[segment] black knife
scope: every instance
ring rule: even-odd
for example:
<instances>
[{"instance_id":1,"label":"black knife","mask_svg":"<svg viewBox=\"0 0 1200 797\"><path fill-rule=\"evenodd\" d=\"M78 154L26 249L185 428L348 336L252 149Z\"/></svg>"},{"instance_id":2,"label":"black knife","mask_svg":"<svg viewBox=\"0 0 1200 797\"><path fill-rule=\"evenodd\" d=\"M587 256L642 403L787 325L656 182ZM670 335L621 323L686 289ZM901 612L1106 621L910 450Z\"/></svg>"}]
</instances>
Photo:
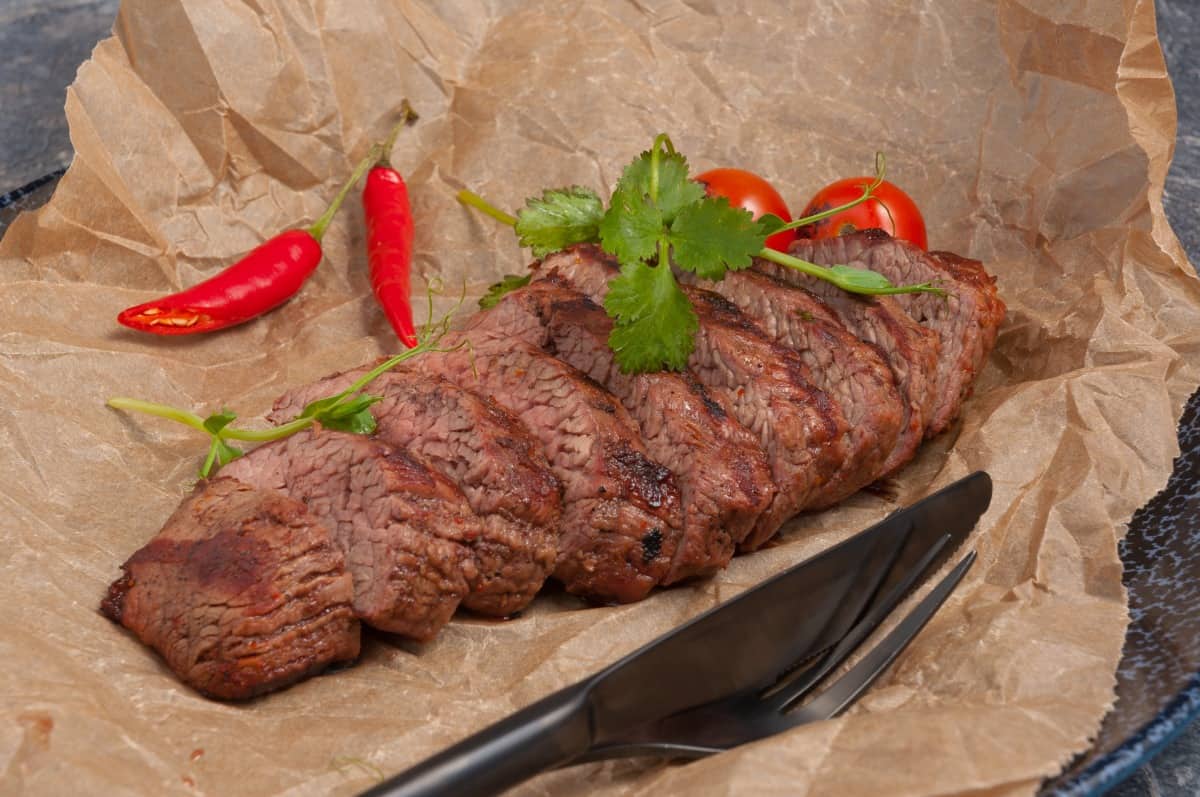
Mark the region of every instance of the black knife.
<instances>
[{"instance_id":1,"label":"black knife","mask_svg":"<svg viewBox=\"0 0 1200 797\"><path fill-rule=\"evenodd\" d=\"M835 645L870 607L872 599L893 587L906 573L906 563L920 558L948 535L951 540L940 549L943 561L959 547L990 503L991 479L979 471L898 512L840 544L777 575L653 641L596 674L552 694L364 793L363 797L410 797L434 795L479 796L497 794L533 775L580 758L596 744L649 721L745 691L768 687L785 665ZM938 562L926 572L936 572Z\"/></svg>"}]
</instances>

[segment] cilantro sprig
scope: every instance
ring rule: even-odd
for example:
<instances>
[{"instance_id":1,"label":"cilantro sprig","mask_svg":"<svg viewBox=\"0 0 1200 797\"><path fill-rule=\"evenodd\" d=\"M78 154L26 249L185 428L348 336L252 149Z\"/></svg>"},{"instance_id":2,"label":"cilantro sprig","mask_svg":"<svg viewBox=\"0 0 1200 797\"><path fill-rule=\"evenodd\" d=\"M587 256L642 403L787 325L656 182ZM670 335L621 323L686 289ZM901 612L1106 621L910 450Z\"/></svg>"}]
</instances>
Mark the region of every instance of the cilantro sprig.
<instances>
[{"instance_id":1,"label":"cilantro sprig","mask_svg":"<svg viewBox=\"0 0 1200 797\"><path fill-rule=\"evenodd\" d=\"M676 151L668 135L662 134L623 171L605 210L597 193L580 187L546 191L527 202L514 218L470 191L461 191L457 199L515 228L521 244L539 258L577 243L597 243L620 262L620 274L609 281L603 305L615 324L608 342L622 371L632 373L684 369L692 352L699 323L690 301L679 285L673 268L713 281L722 280L728 271L749 268L756 256L829 282L849 292L872 295L944 291L930 283L897 286L877 272L845 265L821 266L766 247L766 238L782 230L802 227L841 212L869 199L883 180L884 161L877 155L875 181L863 187L862 196L844 205L788 223L771 214L755 220L749 211L731 206L725 198L706 196L703 185L689 179L687 158ZM483 308L494 306L505 293L528 284L530 277L510 275L492 286L479 303Z\"/></svg>"},{"instance_id":2,"label":"cilantro sprig","mask_svg":"<svg viewBox=\"0 0 1200 797\"><path fill-rule=\"evenodd\" d=\"M181 423L208 435L210 439L208 452L199 472L200 478L208 478L220 468L244 454L244 450L233 445L229 441L260 443L281 439L318 424L327 429L365 435L374 434L377 424L370 408L384 397L361 392L379 376L406 361L425 353L451 351L438 346L449 329L457 307L436 320L432 316L432 292L429 298L430 320L424 325L418 345L384 361L356 380L349 388L334 395L310 402L292 421L267 429L245 429L232 426L238 415L225 408L206 417L172 406L125 397L113 397L106 402L107 406L119 410L139 412Z\"/></svg>"}]
</instances>

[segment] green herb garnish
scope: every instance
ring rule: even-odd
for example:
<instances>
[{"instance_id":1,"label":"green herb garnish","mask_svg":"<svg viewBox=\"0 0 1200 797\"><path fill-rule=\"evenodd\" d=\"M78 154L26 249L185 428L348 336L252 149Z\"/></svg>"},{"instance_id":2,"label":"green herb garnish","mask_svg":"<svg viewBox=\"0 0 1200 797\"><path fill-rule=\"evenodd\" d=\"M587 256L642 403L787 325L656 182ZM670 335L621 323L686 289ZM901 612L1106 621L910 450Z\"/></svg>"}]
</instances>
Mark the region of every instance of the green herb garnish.
<instances>
[{"instance_id":1,"label":"green herb garnish","mask_svg":"<svg viewBox=\"0 0 1200 797\"><path fill-rule=\"evenodd\" d=\"M544 191L540 197L531 198L514 218L470 191L460 191L458 200L516 228L520 243L539 258L577 243L597 243L620 262L620 274L609 281L604 307L615 323L609 342L621 371L635 373L684 369L693 348L699 320L671 267L714 281L722 280L728 271L748 268L756 256L829 282L849 292L872 295L943 291L931 283L897 286L877 272L845 265L821 266L765 247L766 238L781 230L801 227L866 201L883 180L884 160L877 156L875 181L864 187L862 197L837 208L788 223L771 214L755 220L749 211L731 206L725 198L707 197L703 186L689 179L687 159L675 150L669 137L661 133L650 148L626 167L604 210L598 194L580 187ZM528 283L531 276L509 276L492 286L479 303L484 309L495 305L503 295Z\"/></svg>"},{"instance_id":2,"label":"green herb garnish","mask_svg":"<svg viewBox=\"0 0 1200 797\"><path fill-rule=\"evenodd\" d=\"M231 426L238 416L227 408L203 418L195 413L170 406L131 398L113 397L106 402L108 406L118 410L135 411L179 422L208 435L210 439L208 452L199 472L200 478L208 478L220 468L246 453L228 441L261 443L284 438L317 424L329 429L364 435L373 434L376 429L376 420L370 409L371 405L381 401L383 397L360 392L383 373L420 354L453 350L440 348L438 344L448 331L456 308L440 318L433 320L431 294L429 298L430 320L423 328L418 345L384 361L358 379L345 391L309 403L296 418L286 423L264 430L244 429Z\"/></svg>"}]
</instances>

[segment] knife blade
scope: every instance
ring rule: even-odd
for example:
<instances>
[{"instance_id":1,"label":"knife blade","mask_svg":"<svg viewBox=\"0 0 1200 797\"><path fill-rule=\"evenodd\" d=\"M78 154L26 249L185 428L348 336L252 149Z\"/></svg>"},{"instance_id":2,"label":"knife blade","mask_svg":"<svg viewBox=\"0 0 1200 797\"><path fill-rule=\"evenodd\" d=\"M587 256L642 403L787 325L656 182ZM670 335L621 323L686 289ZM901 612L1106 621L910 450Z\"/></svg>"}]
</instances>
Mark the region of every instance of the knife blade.
<instances>
[{"instance_id":1,"label":"knife blade","mask_svg":"<svg viewBox=\"0 0 1200 797\"><path fill-rule=\"evenodd\" d=\"M849 631L877 595L883 594L904 577L907 560L921 557L943 536L950 535L941 557L948 557L961 545L991 501L991 479L979 471L956 482L833 547L769 579L653 641L606 668L523 709L365 793L362 797L496 794L536 773L578 758L603 739L655 719L741 692L767 687L787 664L833 646Z\"/></svg>"}]
</instances>

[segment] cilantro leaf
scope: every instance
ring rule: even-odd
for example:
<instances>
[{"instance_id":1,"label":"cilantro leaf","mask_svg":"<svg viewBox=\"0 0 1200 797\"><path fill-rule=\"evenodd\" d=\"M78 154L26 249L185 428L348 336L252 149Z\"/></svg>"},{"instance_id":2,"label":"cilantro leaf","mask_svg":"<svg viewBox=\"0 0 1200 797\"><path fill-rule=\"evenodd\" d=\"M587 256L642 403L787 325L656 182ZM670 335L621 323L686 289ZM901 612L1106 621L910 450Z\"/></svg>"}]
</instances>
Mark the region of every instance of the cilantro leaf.
<instances>
[{"instance_id":1,"label":"cilantro leaf","mask_svg":"<svg viewBox=\"0 0 1200 797\"><path fill-rule=\"evenodd\" d=\"M766 213L759 217L757 221L764 236L764 239L780 231L787 223L780 217L770 213Z\"/></svg>"},{"instance_id":2,"label":"cilantro leaf","mask_svg":"<svg viewBox=\"0 0 1200 797\"><path fill-rule=\"evenodd\" d=\"M679 287L669 266L665 264L653 267L637 262L622 264L621 274L610 282L604 304L608 313L616 321L608 342L623 373L653 372L664 369L680 370L684 368L693 349L698 320L689 300Z\"/></svg>"},{"instance_id":3,"label":"cilantro leaf","mask_svg":"<svg viewBox=\"0 0 1200 797\"><path fill-rule=\"evenodd\" d=\"M481 309L489 309L497 305L504 295L514 290L528 285L532 277L531 273L524 275L506 275L498 282L491 285L486 293L479 299L478 304Z\"/></svg>"},{"instance_id":4,"label":"cilantro leaf","mask_svg":"<svg viewBox=\"0 0 1200 797\"><path fill-rule=\"evenodd\" d=\"M220 438L214 438L214 444L218 465L222 466L242 456L244 452L228 443Z\"/></svg>"},{"instance_id":5,"label":"cilantro leaf","mask_svg":"<svg viewBox=\"0 0 1200 797\"><path fill-rule=\"evenodd\" d=\"M329 429L359 434L373 434L376 429L376 421L369 409L370 406L382 400L382 396L360 394L346 401L348 392L344 392L312 402L305 407L298 418L311 418Z\"/></svg>"},{"instance_id":6,"label":"cilantro leaf","mask_svg":"<svg viewBox=\"0 0 1200 797\"><path fill-rule=\"evenodd\" d=\"M658 158L658 179L656 203L665 223L670 224L682 208L699 200L705 196L704 186L688 179L688 167L686 158L682 154L660 152ZM615 204L615 193L623 191L639 196L651 195L652 171L652 153L646 150L625 169L620 179L611 204Z\"/></svg>"},{"instance_id":7,"label":"cilantro leaf","mask_svg":"<svg viewBox=\"0 0 1200 797\"><path fill-rule=\"evenodd\" d=\"M530 247L535 257L539 258L577 243L598 241L598 226L604 213L603 202L593 190L578 186L573 186L568 188L544 191L541 197L528 199L525 206L518 212L515 227L521 245Z\"/></svg>"},{"instance_id":8,"label":"cilantro leaf","mask_svg":"<svg viewBox=\"0 0 1200 797\"><path fill-rule=\"evenodd\" d=\"M211 436L209 449L206 458L199 471L199 476L204 479L208 479L214 470L243 455L242 451L234 447L226 442L214 432ZM221 423L219 418L217 422L222 429L228 422ZM233 414L226 412L219 414L221 416Z\"/></svg>"},{"instance_id":9,"label":"cilantro leaf","mask_svg":"<svg viewBox=\"0 0 1200 797\"><path fill-rule=\"evenodd\" d=\"M760 224L754 220L751 213L743 209L732 207L725 197L704 199L682 208L671 227L668 239L673 247L675 263L681 268L695 273L703 279L722 280L727 269L740 270L750 266L754 255L763 249L765 238Z\"/></svg>"},{"instance_id":10,"label":"cilantro leaf","mask_svg":"<svg viewBox=\"0 0 1200 797\"><path fill-rule=\"evenodd\" d=\"M630 190L619 188L613 195L610 207L603 217L599 227L600 239L603 249L616 257L620 262L625 263L648 260L657 253L660 238L663 234L664 224L662 213L647 197Z\"/></svg>"},{"instance_id":11,"label":"cilantro leaf","mask_svg":"<svg viewBox=\"0 0 1200 797\"><path fill-rule=\"evenodd\" d=\"M328 417L319 419L322 426L332 430L365 435L373 434L377 428L377 422L370 410L365 408L352 414L336 417Z\"/></svg>"},{"instance_id":12,"label":"cilantro leaf","mask_svg":"<svg viewBox=\"0 0 1200 797\"><path fill-rule=\"evenodd\" d=\"M205 419L202 424L205 430L215 437L227 426L237 418L236 414L227 409L223 409L221 412L212 414Z\"/></svg>"},{"instance_id":13,"label":"cilantro leaf","mask_svg":"<svg viewBox=\"0 0 1200 797\"><path fill-rule=\"evenodd\" d=\"M296 419L309 418L317 418L323 413L343 399L348 393L348 391L344 391L335 395L316 400L306 405Z\"/></svg>"}]
</instances>

